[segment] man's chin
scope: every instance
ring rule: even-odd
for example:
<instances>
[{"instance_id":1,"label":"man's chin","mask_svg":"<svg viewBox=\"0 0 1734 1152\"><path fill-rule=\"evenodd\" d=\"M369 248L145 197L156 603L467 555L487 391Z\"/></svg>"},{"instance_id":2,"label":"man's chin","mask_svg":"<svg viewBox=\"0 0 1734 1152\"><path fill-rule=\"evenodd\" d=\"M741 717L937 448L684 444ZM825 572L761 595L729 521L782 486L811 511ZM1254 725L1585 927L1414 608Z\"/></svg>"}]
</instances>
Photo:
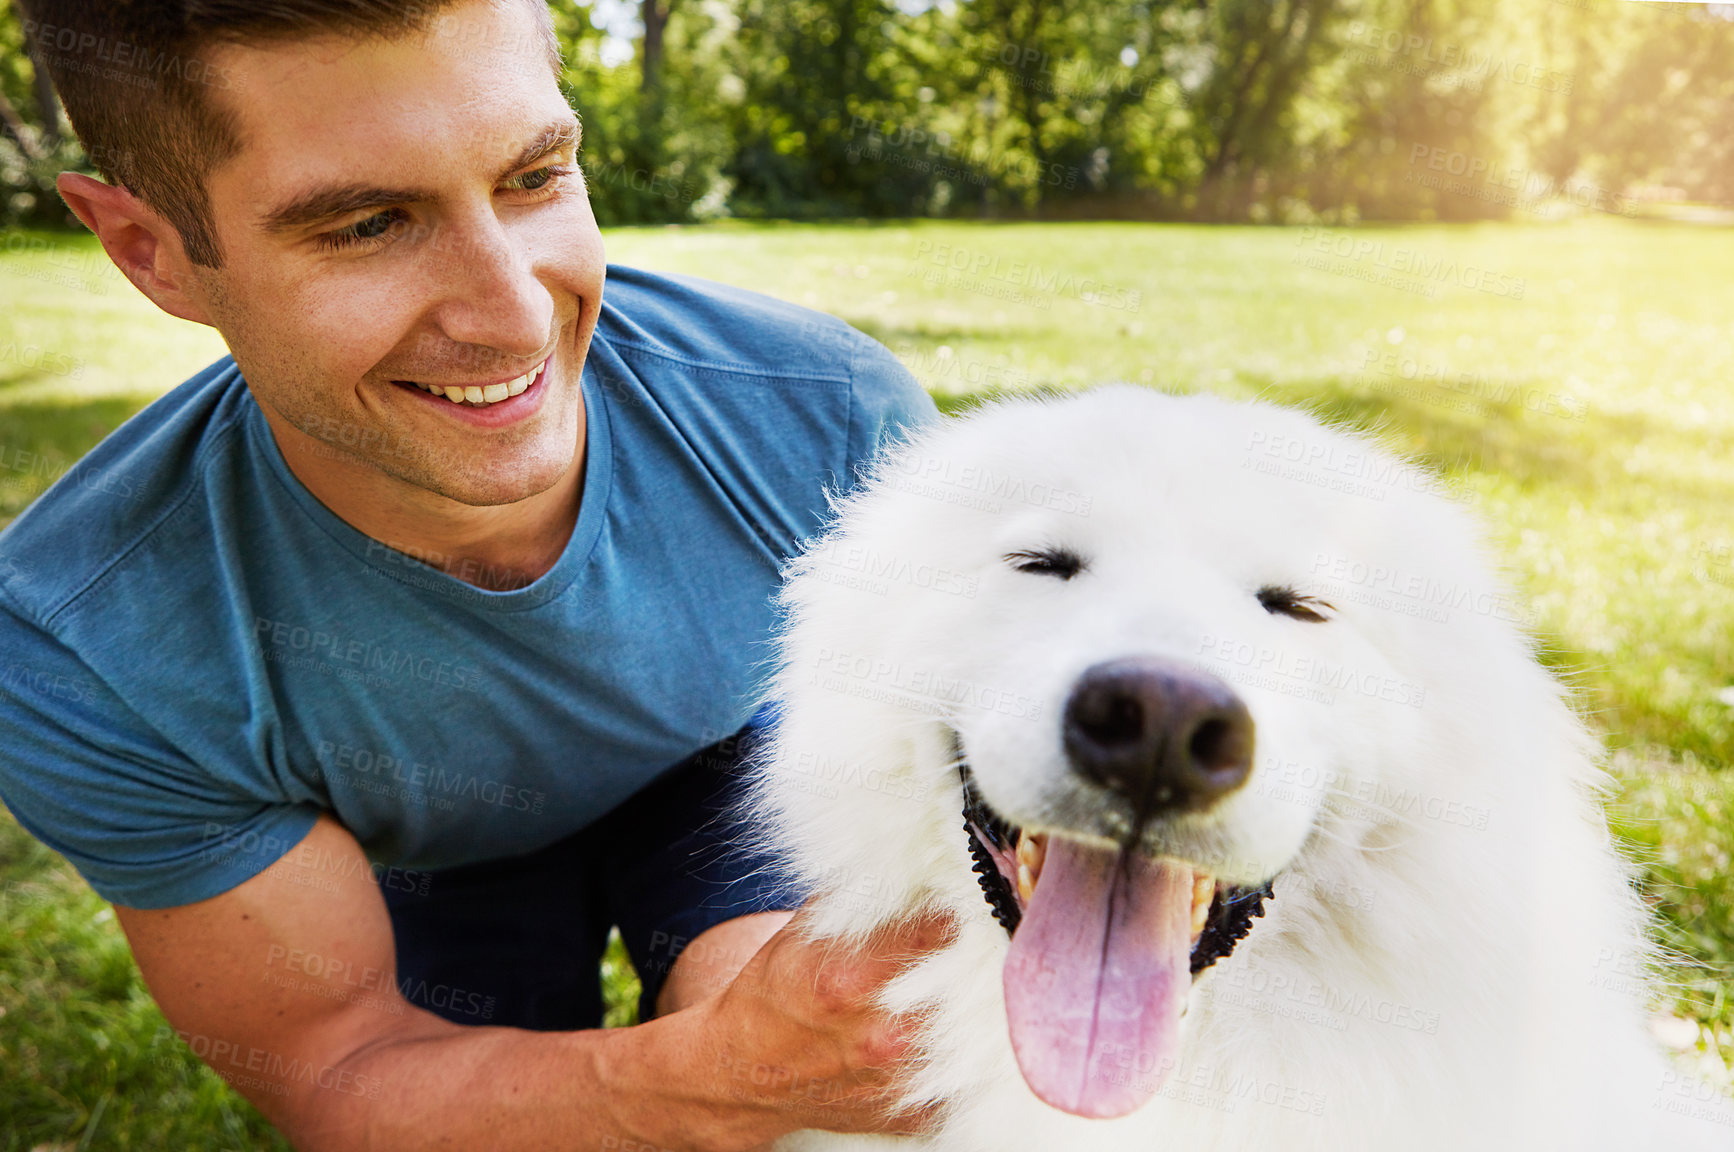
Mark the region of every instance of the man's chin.
<instances>
[{"instance_id":1,"label":"man's chin","mask_svg":"<svg viewBox=\"0 0 1734 1152\"><path fill-rule=\"evenodd\" d=\"M396 478L424 491L461 505L479 508L502 507L519 503L551 492L563 484L575 462L570 460L562 466L543 465L535 468L502 469L500 474L478 476L473 474L458 476L436 474L400 475Z\"/></svg>"}]
</instances>

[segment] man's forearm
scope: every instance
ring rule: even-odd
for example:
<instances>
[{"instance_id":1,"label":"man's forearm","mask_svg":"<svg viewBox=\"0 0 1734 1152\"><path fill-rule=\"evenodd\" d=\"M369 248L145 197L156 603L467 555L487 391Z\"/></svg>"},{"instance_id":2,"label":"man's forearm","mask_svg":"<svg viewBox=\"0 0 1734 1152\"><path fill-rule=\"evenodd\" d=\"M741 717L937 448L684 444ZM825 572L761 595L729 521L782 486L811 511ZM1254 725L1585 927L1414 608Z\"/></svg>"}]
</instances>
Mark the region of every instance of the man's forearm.
<instances>
[{"instance_id":1,"label":"man's forearm","mask_svg":"<svg viewBox=\"0 0 1734 1152\"><path fill-rule=\"evenodd\" d=\"M717 924L675 962L663 1005L682 1009L637 1028L556 1033L454 1024L404 1001L397 988L392 922L374 884L329 884L329 875L371 875L358 843L336 820L322 815L298 846L258 875L212 899L166 909L115 908L145 980L178 1035L303 1150L476 1149L560 1148L620 1152L639 1147L710 1151L752 1148L798 1126L868 1129L883 1104L869 1086L856 1093L856 1072L882 1053L852 1040L877 1033L870 985L857 995L811 999L825 969L851 965L785 931L763 944L763 932L785 918L766 913ZM818 1084L827 1106L816 1112L789 1088Z\"/></svg>"},{"instance_id":2,"label":"man's forearm","mask_svg":"<svg viewBox=\"0 0 1734 1152\"><path fill-rule=\"evenodd\" d=\"M755 1148L793 1128L762 1102L733 1090L703 1005L632 1028L575 1032L535 1032L511 1028L450 1026L388 1040L363 1048L342 1062L338 1071L379 1090L369 1097L322 1091L282 1124L287 1135L305 1152L394 1152L435 1148L488 1149L492 1152L554 1148L604 1152L638 1149L714 1152Z\"/></svg>"}]
</instances>

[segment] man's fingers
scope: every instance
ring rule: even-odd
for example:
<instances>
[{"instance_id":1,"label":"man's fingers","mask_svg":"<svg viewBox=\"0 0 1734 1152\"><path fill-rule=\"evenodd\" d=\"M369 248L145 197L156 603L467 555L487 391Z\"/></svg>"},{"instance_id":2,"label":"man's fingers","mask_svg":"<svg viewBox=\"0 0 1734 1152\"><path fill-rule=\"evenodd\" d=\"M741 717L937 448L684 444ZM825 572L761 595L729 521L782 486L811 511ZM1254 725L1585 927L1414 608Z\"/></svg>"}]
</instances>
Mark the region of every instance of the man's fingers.
<instances>
[{"instance_id":1,"label":"man's fingers","mask_svg":"<svg viewBox=\"0 0 1734 1152\"><path fill-rule=\"evenodd\" d=\"M933 1131L938 1113L933 1107L893 1112L900 1095L898 1086L916 1054L926 1021L920 1013L892 1014L880 1003L884 986L916 960L953 940L958 928L953 915L930 909L884 926L862 941L810 936L811 912L804 908L781 927L725 994L724 1007L735 1024L723 1030L763 1065L788 1071L786 1078L752 1088L767 1107L779 1108L802 1126L846 1132L896 1132L913 1135ZM790 1085L798 1090L798 1099L787 1094Z\"/></svg>"},{"instance_id":2,"label":"man's fingers","mask_svg":"<svg viewBox=\"0 0 1734 1152\"><path fill-rule=\"evenodd\" d=\"M924 909L910 917L882 926L868 941L874 959L906 961L951 943L957 934L958 922L953 914L944 910Z\"/></svg>"},{"instance_id":3,"label":"man's fingers","mask_svg":"<svg viewBox=\"0 0 1734 1152\"><path fill-rule=\"evenodd\" d=\"M891 1119L886 1130L888 1134L900 1136L919 1136L931 1134L937 1130L942 1111L941 1106L933 1103L913 1110L899 1113Z\"/></svg>"},{"instance_id":4,"label":"man's fingers","mask_svg":"<svg viewBox=\"0 0 1734 1152\"><path fill-rule=\"evenodd\" d=\"M958 922L955 914L947 910L928 907L920 909L907 917L887 922L867 938L866 951L876 958L904 958L945 946L955 938ZM783 934L804 936L808 925L815 917L814 909L819 897L814 897L794 913L782 930Z\"/></svg>"}]
</instances>

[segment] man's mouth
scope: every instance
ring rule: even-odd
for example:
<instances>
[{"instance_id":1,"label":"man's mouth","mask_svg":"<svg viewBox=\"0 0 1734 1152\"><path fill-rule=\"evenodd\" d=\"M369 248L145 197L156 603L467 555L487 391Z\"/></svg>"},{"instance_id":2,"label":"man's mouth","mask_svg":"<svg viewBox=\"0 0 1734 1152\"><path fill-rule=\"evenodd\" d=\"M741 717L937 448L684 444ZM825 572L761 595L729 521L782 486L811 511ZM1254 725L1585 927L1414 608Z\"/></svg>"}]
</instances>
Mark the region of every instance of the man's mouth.
<instances>
[{"instance_id":1,"label":"man's mouth","mask_svg":"<svg viewBox=\"0 0 1734 1152\"><path fill-rule=\"evenodd\" d=\"M1191 983L1213 963L1232 952L1271 893L1270 885L1245 889L1220 882L1207 872L1169 858L1153 859L1130 847L1103 847L1067 836L1030 834L1010 824L985 806L961 757L966 836L985 899L1013 940L1003 974L1011 1042L1027 1084L1046 1103L1075 1114L1100 1118L1124 1115L1146 1104L1177 1063L1179 1028Z\"/></svg>"},{"instance_id":2,"label":"man's mouth","mask_svg":"<svg viewBox=\"0 0 1734 1152\"><path fill-rule=\"evenodd\" d=\"M443 397L451 403L474 408L486 408L521 395L541 381L549 361L545 360L526 373L506 381L496 381L483 384L444 384L410 380L395 380L396 384L416 388L435 396Z\"/></svg>"}]
</instances>

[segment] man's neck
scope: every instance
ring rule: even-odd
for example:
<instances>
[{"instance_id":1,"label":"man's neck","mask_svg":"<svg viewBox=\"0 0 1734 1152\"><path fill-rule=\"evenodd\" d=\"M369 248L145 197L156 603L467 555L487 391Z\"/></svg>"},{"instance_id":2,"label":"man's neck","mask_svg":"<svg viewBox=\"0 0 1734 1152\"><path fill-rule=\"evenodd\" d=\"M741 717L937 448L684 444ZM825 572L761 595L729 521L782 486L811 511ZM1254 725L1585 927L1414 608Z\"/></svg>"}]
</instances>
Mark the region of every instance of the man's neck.
<instances>
[{"instance_id":1,"label":"man's neck","mask_svg":"<svg viewBox=\"0 0 1734 1152\"><path fill-rule=\"evenodd\" d=\"M463 581L491 591L508 591L525 586L555 567L574 529L583 492L585 449L582 433L571 466L551 488L512 503L492 506L469 506L389 475L344 450L309 437L261 405L289 470L322 504L350 526L382 544Z\"/></svg>"}]
</instances>

